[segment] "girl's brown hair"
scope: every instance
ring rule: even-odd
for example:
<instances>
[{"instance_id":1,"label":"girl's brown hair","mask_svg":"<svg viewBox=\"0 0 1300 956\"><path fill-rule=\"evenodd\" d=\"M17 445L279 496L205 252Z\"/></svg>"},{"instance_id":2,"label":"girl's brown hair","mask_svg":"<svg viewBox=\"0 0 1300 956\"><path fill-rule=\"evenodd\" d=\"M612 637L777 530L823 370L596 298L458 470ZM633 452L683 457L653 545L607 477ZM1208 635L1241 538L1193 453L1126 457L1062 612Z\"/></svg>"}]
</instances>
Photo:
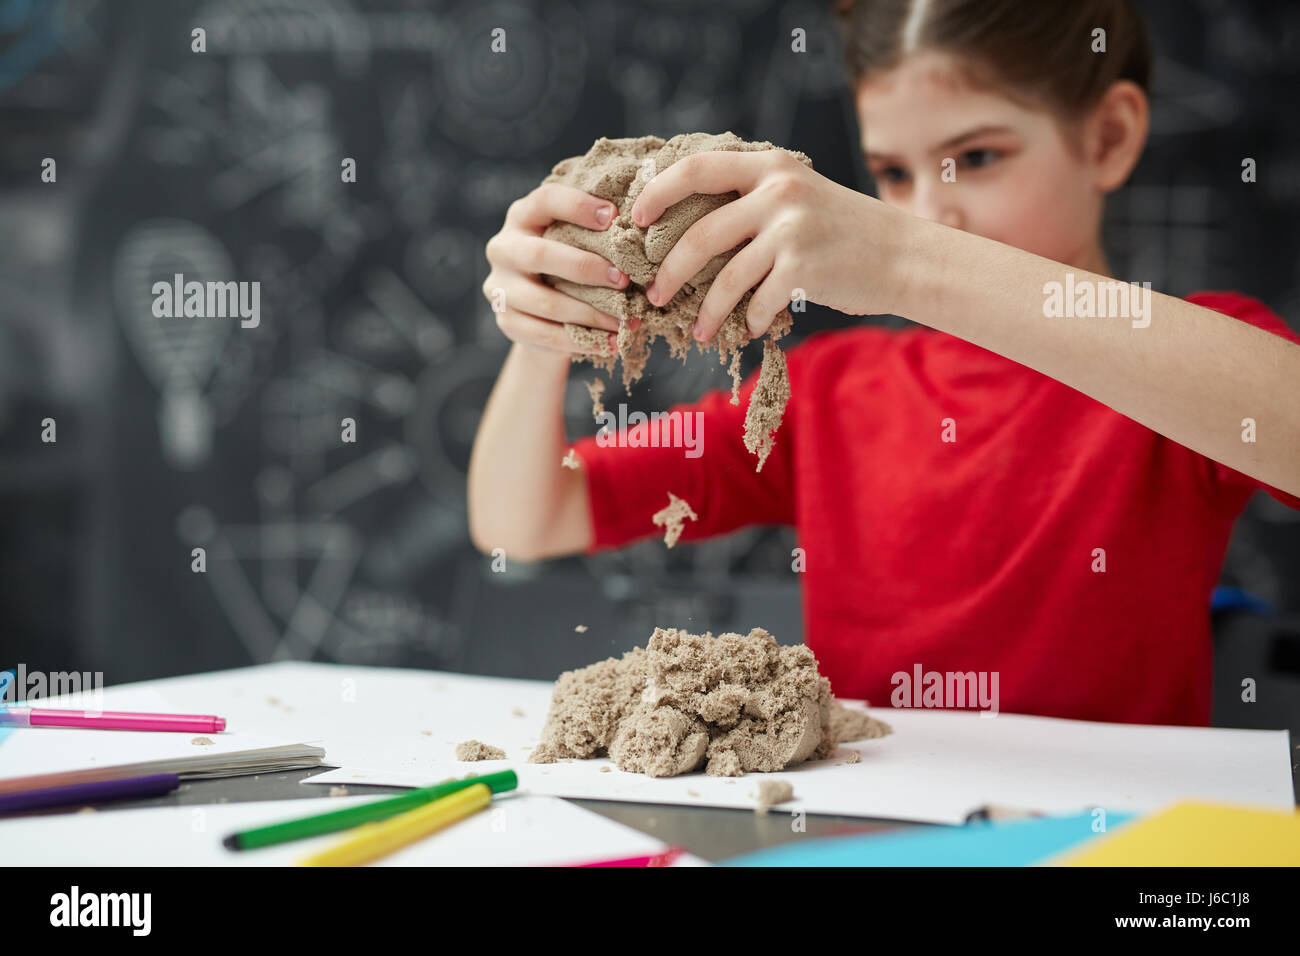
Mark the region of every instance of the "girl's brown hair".
<instances>
[{"instance_id":1,"label":"girl's brown hair","mask_svg":"<svg viewBox=\"0 0 1300 956\"><path fill-rule=\"evenodd\" d=\"M854 84L872 73L890 69L909 53L925 50L945 51L960 58L976 82L1000 88L1009 94L1025 96L1070 116L1078 115L1094 104L1116 80L1130 80L1146 90L1150 82L1151 54L1145 27L1132 0L843 0L838 0L834 6L843 26L847 66ZM1094 52L1094 30L1104 29L1105 53Z\"/></svg>"}]
</instances>

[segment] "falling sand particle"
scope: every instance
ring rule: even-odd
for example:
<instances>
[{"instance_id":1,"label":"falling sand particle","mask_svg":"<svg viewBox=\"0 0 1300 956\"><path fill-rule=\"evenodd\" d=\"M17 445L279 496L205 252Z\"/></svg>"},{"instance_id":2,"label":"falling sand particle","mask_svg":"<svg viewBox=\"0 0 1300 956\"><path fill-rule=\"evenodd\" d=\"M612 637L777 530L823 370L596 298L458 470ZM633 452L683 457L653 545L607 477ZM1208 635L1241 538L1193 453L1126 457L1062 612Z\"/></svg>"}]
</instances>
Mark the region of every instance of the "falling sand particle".
<instances>
[{"instance_id":1,"label":"falling sand particle","mask_svg":"<svg viewBox=\"0 0 1300 956\"><path fill-rule=\"evenodd\" d=\"M831 696L829 682L819 674L814 653L804 645L780 646L769 633L756 627L747 634L695 635L676 629L656 628L647 646L558 676L539 745L529 758L530 763L551 763L570 757L583 759L608 756L618 769L660 777L703 771L713 776L737 776L754 771L778 771L806 760L829 758L839 742L832 728L854 724L837 713L843 707ZM883 736L890 728L858 711L853 715L872 724L852 728L866 736Z\"/></svg>"},{"instance_id":2,"label":"falling sand particle","mask_svg":"<svg viewBox=\"0 0 1300 956\"><path fill-rule=\"evenodd\" d=\"M574 627L575 632L580 633L584 633L589 629L585 624L580 624Z\"/></svg>"},{"instance_id":3,"label":"falling sand particle","mask_svg":"<svg viewBox=\"0 0 1300 956\"><path fill-rule=\"evenodd\" d=\"M780 424L790 396L790 389L785 356L770 340L764 343L763 358L758 380L752 392L745 419L744 443L747 449L758 456L757 472L761 470L774 444L774 436Z\"/></svg>"},{"instance_id":4,"label":"falling sand particle","mask_svg":"<svg viewBox=\"0 0 1300 956\"><path fill-rule=\"evenodd\" d=\"M676 544L684 530L684 521L688 519L693 521L699 519L688 503L669 492L668 496L670 500L669 505L652 516L652 520L655 526L665 527L665 543L668 548L672 548Z\"/></svg>"},{"instance_id":5,"label":"falling sand particle","mask_svg":"<svg viewBox=\"0 0 1300 956\"><path fill-rule=\"evenodd\" d=\"M500 748L488 745L476 740L469 740L457 745L455 750L456 760L464 762L505 759L506 753Z\"/></svg>"},{"instance_id":6,"label":"falling sand particle","mask_svg":"<svg viewBox=\"0 0 1300 956\"><path fill-rule=\"evenodd\" d=\"M596 195L617 205L617 216L606 230L593 230L558 220L547 228L543 236L605 257L631 279L624 289L585 285L546 275L550 285L620 320L616 350L608 350L608 333L583 326L567 325L570 336L583 354L574 355L574 361L587 360L611 373L620 361L626 389L643 375L653 341L665 338L673 358L685 359L692 345L699 351L716 351L722 364L729 362L733 383L733 403L738 404L740 352L750 341L745 319L752 293L747 290L709 342L697 342L691 333L700 307L713 281L744 243L713 258L662 307L652 306L644 292L672 247L693 223L739 197L739 193L695 194L678 202L647 228L632 221L631 207L651 178L688 155L715 151L748 152L780 149L769 142L747 142L730 133L683 133L667 141L653 136L597 140L586 154L562 160L547 179ZM763 463L785 403L770 402L769 397L788 390L785 362L766 361L767 344L789 332L791 313L784 308L772 324L764 347L769 386L760 394L757 413L753 396L746 424L747 446ZM785 151L810 168L811 160L801 152Z\"/></svg>"},{"instance_id":7,"label":"falling sand particle","mask_svg":"<svg viewBox=\"0 0 1300 956\"><path fill-rule=\"evenodd\" d=\"M581 466L573 448L570 448L562 460L561 463L563 467L573 470L578 470Z\"/></svg>"},{"instance_id":8,"label":"falling sand particle","mask_svg":"<svg viewBox=\"0 0 1300 956\"><path fill-rule=\"evenodd\" d=\"M602 399L605 389L605 382L599 378L595 378L586 384L589 395L593 403L592 414L593 412L593 418L599 420L599 416L605 411ZM571 333L574 327L570 326Z\"/></svg>"}]
</instances>

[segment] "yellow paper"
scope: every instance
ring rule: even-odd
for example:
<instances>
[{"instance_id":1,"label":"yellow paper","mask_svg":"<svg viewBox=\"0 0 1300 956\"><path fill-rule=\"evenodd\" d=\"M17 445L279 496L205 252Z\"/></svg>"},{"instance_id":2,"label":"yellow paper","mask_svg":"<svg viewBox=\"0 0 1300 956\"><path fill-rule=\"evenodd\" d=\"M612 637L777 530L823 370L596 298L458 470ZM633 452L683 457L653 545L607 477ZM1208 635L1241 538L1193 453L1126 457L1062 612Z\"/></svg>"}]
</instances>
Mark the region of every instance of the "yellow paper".
<instances>
[{"instance_id":1,"label":"yellow paper","mask_svg":"<svg viewBox=\"0 0 1300 956\"><path fill-rule=\"evenodd\" d=\"M1089 866L1300 866L1300 813L1184 801L1156 814L1120 827L1115 832L1047 861L1051 865Z\"/></svg>"}]
</instances>

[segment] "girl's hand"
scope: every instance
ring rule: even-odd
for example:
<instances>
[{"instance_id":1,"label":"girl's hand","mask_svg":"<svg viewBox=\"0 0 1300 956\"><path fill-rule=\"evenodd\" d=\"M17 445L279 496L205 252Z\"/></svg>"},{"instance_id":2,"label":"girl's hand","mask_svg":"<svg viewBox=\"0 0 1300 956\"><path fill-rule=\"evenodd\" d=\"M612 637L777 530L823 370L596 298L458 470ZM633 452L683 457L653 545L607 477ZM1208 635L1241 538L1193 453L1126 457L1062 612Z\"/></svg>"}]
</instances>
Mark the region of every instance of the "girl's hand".
<instances>
[{"instance_id":1,"label":"girl's hand","mask_svg":"<svg viewBox=\"0 0 1300 956\"><path fill-rule=\"evenodd\" d=\"M554 221L570 222L592 230L606 230L618 213L611 202L565 185L551 183L542 185L510 205L502 229L487 242L486 253L491 269L481 289L496 313L498 327L512 340L533 349L572 354L591 350L579 347L566 332L565 322L610 331L610 349L615 352L618 319L547 285L540 277L542 273L588 285L623 289L630 279L601 256L541 237L544 230Z\"/></svg>"},{"instance_id":2,"label":"girl's hand","mask_svg":"<svg viewBox=\"0 0 1300 956\"><path fill-rule=\"evenodd\" d=\"M717 151L685 157L647 183L631 210L634 221L643 228L654 222L669 207L695 193L718 194L738 190L740 198L704 216L684 233L663 261L647 293L651 303L662 306L714 257L749 239L714 280L700 308L693 332L698 340L710 339L747 290L755 289L746 313L750 336L761 336L801 289L803 298L853 315L892 313L902 297L900 270L910 215L823 177L782 150L748 152Z\"/></svg>"}]
</instances>

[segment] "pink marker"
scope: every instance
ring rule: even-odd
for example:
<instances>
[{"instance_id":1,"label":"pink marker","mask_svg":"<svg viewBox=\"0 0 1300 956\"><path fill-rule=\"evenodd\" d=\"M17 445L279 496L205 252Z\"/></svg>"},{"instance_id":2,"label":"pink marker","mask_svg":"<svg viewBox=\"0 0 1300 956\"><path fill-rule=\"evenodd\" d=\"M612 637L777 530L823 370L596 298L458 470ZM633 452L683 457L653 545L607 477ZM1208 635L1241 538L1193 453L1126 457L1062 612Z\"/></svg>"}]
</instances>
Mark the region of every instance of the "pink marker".
<instances>
[{"instance_id":1,"label":"pink marker","mask_svg":"<svg viewBox=\"0 0 1300 956\"><path fill-rule=\"evenodd\" d=\"M618 859L603 860L576 864L571 866L584 867L646 867L669 866L684 852L683 848L674 846L660 853L652 855Z\"/></svg>"},{"instance_id":2,"label":"pink marker","mask_svg":"<svg viewBox=\"0 0 1300 956\"><path fill-rule=\"evenodd\" d=\"M207 715L163 714L148 713L17 708L8 710L0 706L0 726L81 728L88 729L216 733L225 730L225 718Z\"/></svg>"}]
</instances>

